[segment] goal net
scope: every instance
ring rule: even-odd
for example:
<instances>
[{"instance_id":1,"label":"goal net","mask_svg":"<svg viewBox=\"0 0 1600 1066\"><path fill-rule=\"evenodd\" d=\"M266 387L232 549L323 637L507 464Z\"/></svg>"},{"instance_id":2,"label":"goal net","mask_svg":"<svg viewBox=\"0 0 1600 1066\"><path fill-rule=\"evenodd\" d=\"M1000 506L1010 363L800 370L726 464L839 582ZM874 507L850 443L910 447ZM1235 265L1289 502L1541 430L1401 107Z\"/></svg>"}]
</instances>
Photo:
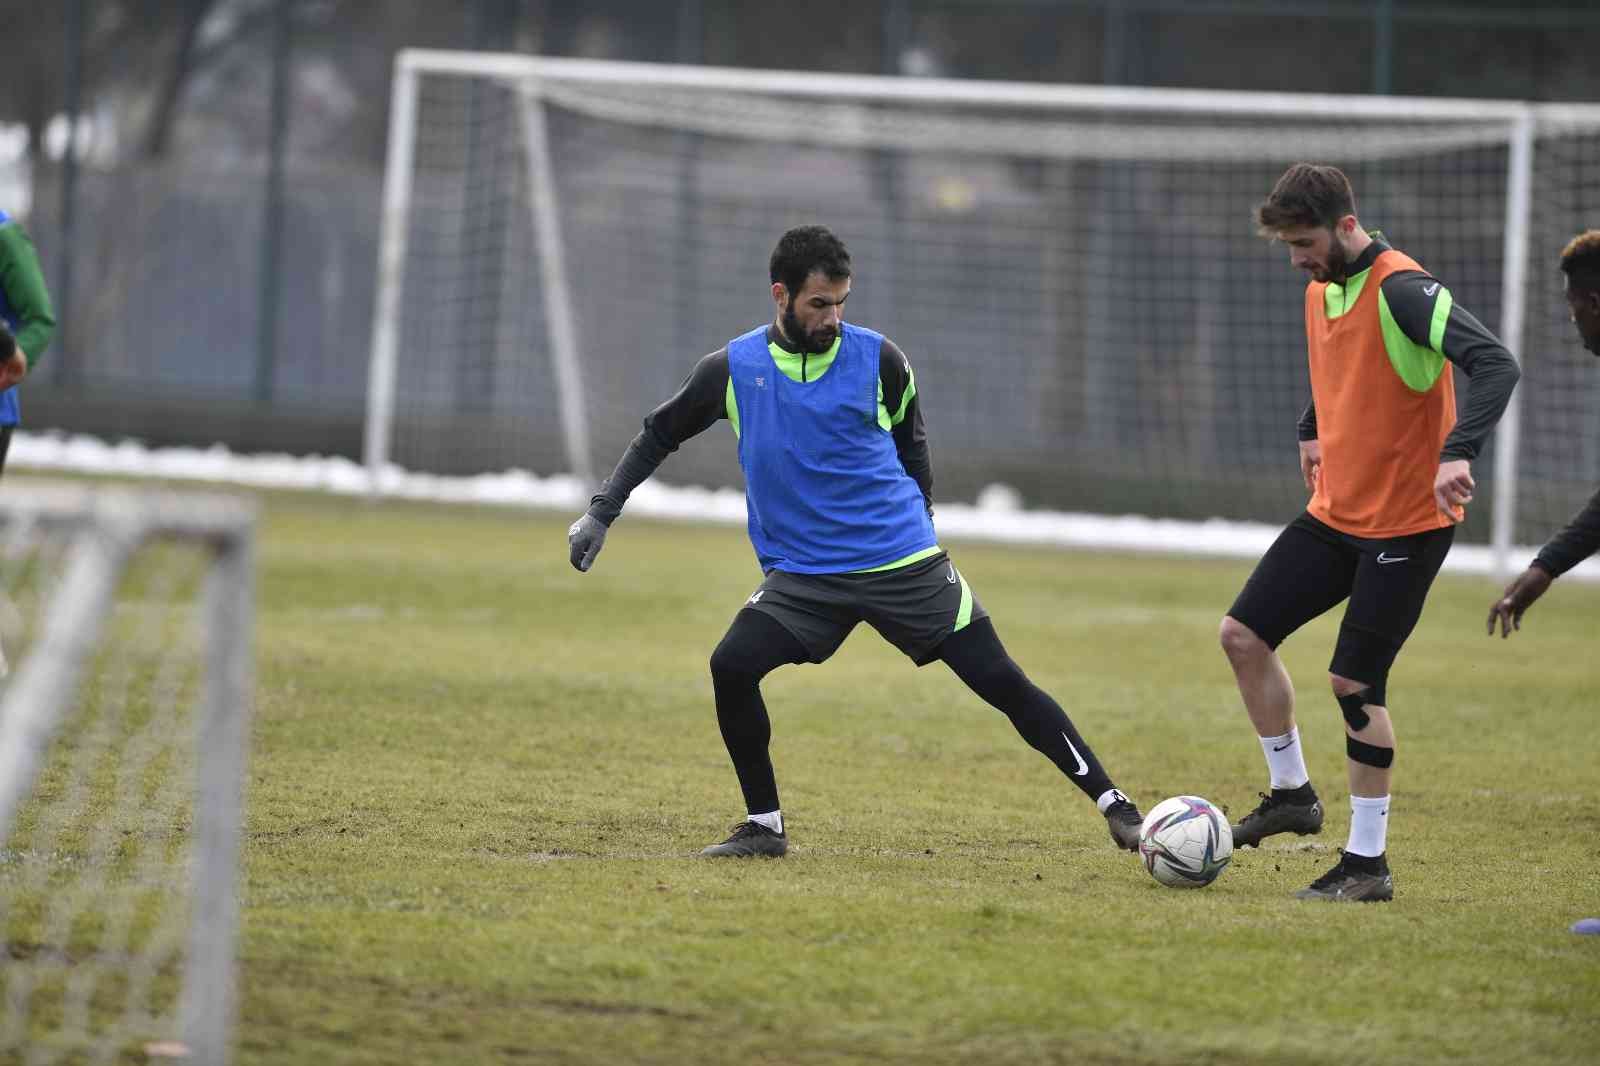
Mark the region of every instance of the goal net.
<instances>
[{"instance_id":1,"label":"goal net","mask_svg":"<svg viewBox=\"0 0 1600 1066\"><path fill-rule=\"evenodd\" d=\"M785 227L821 221L845 239L856 268L846 317L890 335L912 359L932 442L938 498L969 501L988 483L1011 484L1030 508L1190 519L1284 520L1302 507L1294 424L1309 398L1302 319L1303 279L1280 248L1254 234L1252 211L1288 164L1305 159L1338 163L1353 179L1361 218L1446 281L1456 299L1519 350L1525 295L1538 292L1540 316L1559 295L1546 244L1567 224L1528 217L1551 198L1594 216L1593 114L1573 112L1567 154L1533 163L1538 113L1524 104L1095 88L792 74L413 51L397 64L367 454L379 485L385 465L455 475L515 469L602 478L651 408L674 391L696 359L772 316L766 258ZM713 431L672 457L661 477L680 484L739 486L732 441ZM1518 535L1534 539L1557 487L1527 484ZM1558 387L1572 411L1596 394L1596 383L1569 374ZM1488 454L1475 464L1481 502L1502 486ZM1463 535L1487 541L1491 508L1477 507ZM1524 478L1554 478L1543 459ZM1595 467L1561 473L1592 482Z\"/></svg>"},{"instance_id":2,"label":"goal net","mask_svg":"<svg viewBox=\"0 0 1600 1066\"><path fill-rule=\"evenodd\" d=\"M0 1062L26 1064L152 1061L167 1055L206 1065L226 1063L232 1006L236 870L251 666L253 512L246 504L218 498L66 488L32 488L7 483L0 505L0 787Z\"/></svg>"}]
</instances>

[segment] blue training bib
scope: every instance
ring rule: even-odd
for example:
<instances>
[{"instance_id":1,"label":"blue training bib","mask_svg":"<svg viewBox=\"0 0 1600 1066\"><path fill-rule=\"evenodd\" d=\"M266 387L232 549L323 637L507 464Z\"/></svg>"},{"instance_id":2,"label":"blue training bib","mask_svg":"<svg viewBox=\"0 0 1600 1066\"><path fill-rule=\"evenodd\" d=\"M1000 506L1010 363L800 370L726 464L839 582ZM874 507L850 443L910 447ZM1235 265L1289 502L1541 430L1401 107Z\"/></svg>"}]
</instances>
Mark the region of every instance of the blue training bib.
<instances>
[{"instance_id":1,"label":"blue training bib","mask_svg":"<svg viewBox=\"0 0 1600 1066\"><path fill-rule=\"evenodd\" d=\"M879 426L877 412L882 334L843 323L837 355L828 370L814 381L796 382L781 371L769 351L765 325L729 342L729 370L739 417L739 460L745 476L749 535L763 570L799 573L845 573L882 566L937 544L921 491L901 463L891 434Z\"/></svg>"}]
</instances>

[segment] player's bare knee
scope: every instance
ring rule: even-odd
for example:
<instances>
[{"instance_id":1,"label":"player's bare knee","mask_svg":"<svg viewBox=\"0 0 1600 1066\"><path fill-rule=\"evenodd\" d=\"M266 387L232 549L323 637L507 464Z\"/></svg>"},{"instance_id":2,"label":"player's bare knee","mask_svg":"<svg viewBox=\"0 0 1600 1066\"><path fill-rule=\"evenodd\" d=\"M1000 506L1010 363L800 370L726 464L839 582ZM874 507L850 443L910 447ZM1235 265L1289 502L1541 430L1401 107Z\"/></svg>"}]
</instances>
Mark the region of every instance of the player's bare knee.
<instances>
[{"instance_id":1,"label":"player's bare knee","mask_svg":"<svg viewBox=\"0 0 1600 1066\"><path fill-rule=\"evenodd\" d=\"M1366 727L1360 730L1353 730L1350 724L1346 722L1346 734L1347 744L1351 742L1360 743L1381 747L1392 753L1397 746L1392 724L1383 708L1371 708L1371 713Z\"/></svg>"},{"instance_id":2,"label":"player's bare knee","mask_svg":"<svg viewBox=\"0 0 1600 1066\"><path fill-rule=\"evenodd\" d=\"M1364 732L1376 721L1387 724L1388 717L1384 702L1386 698L1383 681L1374 684L1330 672L1330 683L1346 725L1347 735L1352 738Z\"/></svg>"},{"instance_id":3,"label":"player's bare knee","mask_svg":"<svg viewBox=\"0 0 1600 1066\"><path fill-rule=\"evenodd\" d=\"M1345 677L1336 673L1330 672L1329 677L1332 690L1335 697L1340 698L1360 693L1372 687L1368 682L1360 681Z\"/></svg>"},{"instance_id":4,"label":"player's bare knee","mask_svg":"<svg viewBox=\"0 0 1600 1066\"><path fill-rule=\"evenodd\" d=\"M1270 654L1272 649L1247 626L1229 615L1223 618L1219 631L1219 644L1230 661L1237 664L1255 660Z\"/></svg>"}]
</instances>

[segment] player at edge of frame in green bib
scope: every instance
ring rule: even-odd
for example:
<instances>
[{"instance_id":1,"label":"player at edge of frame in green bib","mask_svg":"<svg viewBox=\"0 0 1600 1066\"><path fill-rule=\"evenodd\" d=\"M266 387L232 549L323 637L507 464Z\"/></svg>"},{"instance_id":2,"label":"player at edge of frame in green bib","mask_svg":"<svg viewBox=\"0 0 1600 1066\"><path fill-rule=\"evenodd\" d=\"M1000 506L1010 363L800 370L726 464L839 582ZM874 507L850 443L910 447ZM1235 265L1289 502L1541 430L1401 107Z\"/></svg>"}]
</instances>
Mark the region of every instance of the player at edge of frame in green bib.
<instances>
[{"instance_id":1,"label":"player at edge of frame in green bib","mask_svg":"<svg viewBox=\"0 0 1600 1066\"><path fill-rule=\"evenodd\" d=\"M35 248L23 225L0 209L0 473L3 471L12 436L20 421L20 406L16 387L36 365L54 336L56 320Z\"/></svg>"}]
</instances>

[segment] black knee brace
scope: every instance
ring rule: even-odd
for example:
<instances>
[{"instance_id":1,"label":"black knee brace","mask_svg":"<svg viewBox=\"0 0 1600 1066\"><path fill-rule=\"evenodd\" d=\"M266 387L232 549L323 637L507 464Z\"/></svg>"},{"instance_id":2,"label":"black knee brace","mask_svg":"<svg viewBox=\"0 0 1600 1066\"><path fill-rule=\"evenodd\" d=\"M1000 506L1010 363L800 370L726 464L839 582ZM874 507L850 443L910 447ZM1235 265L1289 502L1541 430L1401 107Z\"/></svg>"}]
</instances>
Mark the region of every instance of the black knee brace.
<instances>
[{"instance_id":1,"label":"black knee brace","mask_svg":"<svg viewBox=\"0 0 1600 1066\"><path fill-rule=\"evenodd\" d=\"M1347 755L1353 761L1377 768L1388 768L1393 764L1394 748L1371 745L1347 736Z\"/></svg>"},{"instance_id":2,"label":"black knee brace","mask_svg":"<svg viewBox=\"0 0 1600 1066\"><path fill-rule=\"evenodd\" d=\"M1383 706L1383 696L1380 687L1368 687L1355 693L1336 697L1350 732L1359 732L1367 727L1371 721L1370 715L1364 710L1365 705ZM1377 768L1388 768L1393 764L1394 749L1369 744L1347 735L1347 755L1353 761Z\"/></svg>"},{"instance_id":3,"label":"black knee brace","mask_svg":"<svg viewBox=\"0 0 1600 1066\"><path fill-rule=\"evenodd\" d=\"M1369 687L1358 692L1336 697L1344 719L1352 732L1358 732L1366 728L1370 722L1370 717L1364 709L1367 704L1381 705L1373 696L1373 690Z\"/></svg>"},{"instance_id":4,"label":"black knee brace","mask_svg":"<svg viewBox=\"0 0 1600 1066\"><path fill-rule=\"evenodd\" d=\"M1341 626L1334 654L1328 670L1331 674L1364 684L1368 687L1362 696L1363 703L1386 707L1386 681L1399 649L1389 638L1347 623ZM1345 699L1340 698L1341 708ZM1350 719L1348 711L1345 718Z\"/></svg>"}]
</instances>

